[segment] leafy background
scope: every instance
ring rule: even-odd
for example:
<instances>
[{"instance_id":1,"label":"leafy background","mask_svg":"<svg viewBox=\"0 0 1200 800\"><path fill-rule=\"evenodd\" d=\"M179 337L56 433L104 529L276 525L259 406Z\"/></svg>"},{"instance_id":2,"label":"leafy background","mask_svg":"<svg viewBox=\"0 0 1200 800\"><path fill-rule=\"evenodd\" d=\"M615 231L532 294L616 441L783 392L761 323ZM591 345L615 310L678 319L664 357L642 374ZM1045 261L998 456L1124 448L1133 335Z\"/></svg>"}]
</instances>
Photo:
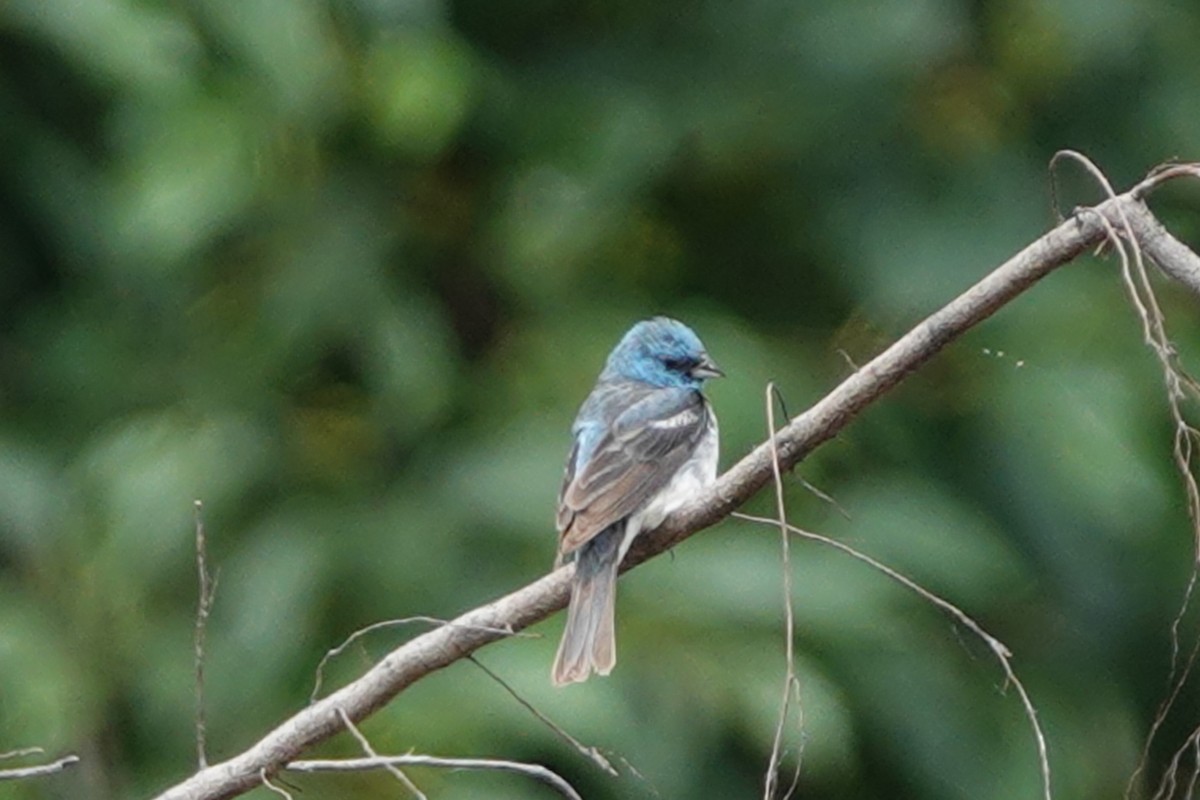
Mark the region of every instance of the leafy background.
<instances>
[{"instance_id":1,"label":"leafy background","mask_svg":"<svg viewBox=\"0 0 1200 800\"><path fill-rule=\"evenodd\" d=\"M84 758L69 775L5 788L11 798L145 798L193 770L191 644L195 589L191 501L203 498L219 585L208 641L211 758L231 756L306 702L319 656L357 627L389 617L451 616L541 575L553 560L552 510L572 417L610 346L634 320L663 311L691 322L731 377L712 386L727 466L764 436L763 385L777 380L793 413L1052 223L1046 163L1063 146L1089 152L1122 187L1168 157L1200 157L1200 6L1164 0L825 0L749 2L265 0L7 0L0 9L0 751L32 744ZM944 354L803 465L799 474L836 498L849 518L789 481L792 520L858 545L958 602L1011 647L1047 730L1058 798L1118 797L1133 770L1168 674L1170 621L1181 600L1193 553L1159 374L1109 258L1085 260L1058 273ZM469 662L426 679L363 726L379 750L537 760L564 773L590 798L758 796L783 675L781 577L776 533L731 520L624 578L619 607L621 663L612 678L554 691L547 678L561 619L481 652L480 659L577 736L631 763L641 775L610 779L579 758ZM802 797L1011 798L1039 795L1034 743L1016 698L981 643L902 589L839 554L799 544L794 554L798 654L804 701ZM551 796L520 778L412 770L431 798ZM403 796L388 776L290 778L306 798ZM1196 721L1200 692L1189 686L1154 748L1140 797ZM1154 204L1179 236L1200 243L1200 199L1194 186L1164 191ZM1162 286L1173 337L1186 361L1200 348L1195 300ZM413 630L378 633L329 676L345 681ZM1064 169L1060 207L1096 199L1095 186ZM321 752L355 753L343 740Z\"/></svg>"}]
</instances>

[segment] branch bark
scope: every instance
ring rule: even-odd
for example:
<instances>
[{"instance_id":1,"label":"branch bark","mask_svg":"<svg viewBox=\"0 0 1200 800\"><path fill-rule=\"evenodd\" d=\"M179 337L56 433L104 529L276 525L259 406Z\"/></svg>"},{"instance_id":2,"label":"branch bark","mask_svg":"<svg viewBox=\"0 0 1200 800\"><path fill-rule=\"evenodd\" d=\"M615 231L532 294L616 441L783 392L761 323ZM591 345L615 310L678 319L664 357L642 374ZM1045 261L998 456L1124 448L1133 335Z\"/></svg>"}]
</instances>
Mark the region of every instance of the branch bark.
<instances>
[{"instance_id":1,"label":"branch bark","mask_svg":"<svg viewBox=\"0 0 1200 800\"><path fill-rule=\"evenodd\" d=\"M1145 223L1130 225L1145 252L1165 271L1200 297L1200 274L1200 258L1164 231L1141 201L1144 195L1173 176L1163 171L1128 191L1074 216L1036 240L924 321L850 376L809 410L791 420L773 439L781 467L788 470L847 426L859 413L969 329L977 325L1042 278L1106 239L1105 221L1121 232L1123 217ZM233 797L261 785L261 774L273 775L309 747L344 730L339 709L355 722L373 713L414 682L465 657L483 646L544 619L567 604L572 566L566 566L500 599L467 612L445 626L424 634L395 649L360 678L289 718L240 755L202 770L158 796L158 800L214 800ZM771 480L773 444L769 441L759 445L725 474L704 494L668 518L658 529L638 537L622 566L623 571L659 555L690 536L726 518Z\"/></svg>"},{"instance_id":2,"label":"branch bark","mask_svg":"<svg viewBox=\"0 0 1200 800\"><path fill-rule=\"evenodd\" d=\"M1130 226L1143 250L1159 268L1164 273L1182 284L1194 294L1200 297L1200 256L1170 234L1142 201L1129 203L1126 209ZM1123 229L1114 221L1114 226L1119 233Z\"/></svg>"}]
</instances>

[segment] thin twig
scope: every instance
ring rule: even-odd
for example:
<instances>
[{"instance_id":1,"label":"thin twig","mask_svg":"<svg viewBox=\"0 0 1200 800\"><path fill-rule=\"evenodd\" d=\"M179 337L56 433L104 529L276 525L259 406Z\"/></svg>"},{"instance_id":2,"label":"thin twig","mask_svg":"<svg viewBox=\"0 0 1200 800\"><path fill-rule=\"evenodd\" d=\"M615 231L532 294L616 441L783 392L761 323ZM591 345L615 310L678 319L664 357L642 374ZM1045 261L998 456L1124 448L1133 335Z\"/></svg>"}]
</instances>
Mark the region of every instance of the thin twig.
<instances>
[{"instance_id":1,"label":"thin twig","mask_svg":"<svg viewBox=\"0 0 1200 800\"><path fill-rule=\"evenodd\" d=\"M611 763L596 747L585 745L540 711L524 698L508 683L495 672L486 666L471 654L465 658L473 663L506 691L522 706L553 732L604 771L614 777L619 777L619 773Z\"/></svg>"},{"instance_id":2,"label":"thin twig","mask_svg":"<svg viewBox=\"0 0 1200 800\"><path fill-rule=\"evenodd\" d=\"M195 739L198 770L207 767L206 744L205 663L206 633L207 623L215 597L216 584L207 567L207 544L202 501L198 499L194 501L195 519L195 542L198 579L198 599L194 635L195 703Z\"/></svg>"},{"instance_id":3,"label":"thin twig","mask_svg":"<svg viewBox=\"0 0 1200 800\"><path fill-rule=\"evenodd\" d=\"M1143 328L1143 340L1159 361L1166 390L1166 398L1174 426L1173 458L1177 472L1184 486L1193 533L1193 563L1180 605L1170 627L1171 654L1166 696L1157 709L1137 764L1126 785L1125 797L1129 798L1149 759L1150 748L1193 670L1200 647L1200 638L1195 642L1187 659L1180 664L1181 641L1180 628L1191 604L1200 574L1200 490L1191 465L1192 445L1199 433L1184 419L1182 404L1192 383L1177 366L1177 356L1166 332L1165 319L1145 267L1139 235L1126 208L1118 208L1120 231L1105 218L1101 218L1107 237L1120 259L1122 280ZM1112 186L1096 165L1085 156L1075 151L1062 151L1054 157L1070 159L1082 165L1094 178L1109 198L1116 196ZM1171 762L1160 783L1159 792L1168 784L1173 792L1176 769L1181 753L1191 745L1186 740ZM1185 271L1172 270L1173 277L1187 282L1189 276ZM1200 172L1186 169L1178 174L1200 176Z\"/></svg>"},{"instance_id":4,"label":"thin twig","mask_svg":"<svg viewBox=\"0 0 1200 800\"><path fill-rule=\"evenodd\" d=\"M260 781L263 786L273 792L289 800L294 800L293 796L283 788L271 782L268 777L265 768L260 771Z\"/></svg>"},{"instance_id":5,"label":"thin twig","mask_svg":"<svg viewBox=\"0 0 1200 800\"><path fill-rule=\"evenodd\" d=\"M1195 797L1195 791L1198 781L1200 781L1200 736L1195 731L1191 737L1192 757L1192 767L1187 787L1182 797L1191 798Z\"/></svg>"},{"instance_id":6,"label":"thin twig","mask_svg":"<svg viewBox=\"0 0 1200 800\"><path fill-rule=\"evenodd\" d=\"M538 764L491 759L459 758L447 758L410 754L395 756L378 756L354 759L304 760L291 762L284 767L290 771L310 773L321 772L356 772L400 766L422 766L466 770L492 770L510 772L533 778L549 785L569 800L583 800L568 782L556 773Z\"/></svg>"},{"instance_id":7,"label":"thin twig","mask_svg":"<svg viewBox=\"0 0 1200 800\"><path fill-rule=\"evenodd\" d=\"M310 705L317 701L323 681L324 671L329 661L341 654L352 644L361 638L375 631L391 627L396 627L416 623L423 623L436 626L457 625L458 623L427 616L416 616L376 622L359 629L350 634L342 643L326 652L319 662L316 671L314 686L309 699ZM525 638L541 638L539 634L514 631L508 628L493 628L485 626L474 626L478 629L507 636L515 636Z\"/></svg>"},{"instance_id":8,"label":"thin twig","mask_svg":"<svg viewBox=\"0 0 1200 800\"><path fill-rule=\"evenodd\" d=\"M1200 162L1186 162L1164 165L1152 170L1150 174L1128 192L1133 196L1140 199L1166 182L1182 177L1190 177L1200 179Z\"/></svg>"},{"instance_id":9,"label":"thin twig","mask_svg":"<svg viewBox=\"0 0 1200 800\"><path fill-rule=\"evenodd\" d=\"M16 758L20 758L33 755L43 755L45 752L44 748L37 746L31 746L0 753L0 761Z\"/></svg>"},{"instance_id":10,"label":"thin twig","mask_svg":"<svg viewBox=\"0 0 1200 800\"><path fill-rule=\"evenodd\" d=\"M18 780L48 776L58 773L80 762L79 757L71 753L50 763L19 768L0 770L0 782ZM17 751L5 755L16 757L16 754L23 755L30 754L26 751Z\"/></svg>"},{"instance_id":11,"label":"thin twig","mask_svg":"<svg viewBox=\"0 0 1200 800\"><path fill-rule=\"evenodd\" d=\"M804 488L821 500L833 507L842 517L848 520L852 518L848 511L834 498L801 476L797 475L795 476Z\"/></svg>"},{"instance_id":12,"label":"thin twig","mask_svg":"<svg viewBox=\"0 0 1200 800\"><path fill-rule=\"evenodd\" d=\"M1037 717L1036 710L1024 686L1015 673L1010 662L1012 654L1004 644L986 631L972 618L954 604L927 589L896 570L851 546L839 541L789 524L787 529L794 535L832 547L871 566L912 591L952 616L982 640L989 648L1000 663L1008 682L1016 689L1034 733L1036 740L1043 785L1043 800L1052 800L1051 787L1051 774L1045 737ZM778 520L736 512L732 516L748 521L766 525L778 526Z\"/></svg>"},{"instance_id":13,"label":"thin twig","mask_svg":"<svg viewBox=\"0 0 1200 800\"><path fill-rule=\"evenodd\" d=\"M656 786L625 757L618 755L618 757L627 770L635 777L643 783L645 787L649 790L654 797L659 798L663 797Z\"/></svg>"},{"instance_id":14,"label":"thin twig","mask_svg":"<svg viewBox=\"0 0 1200 800\"><path fill-rule=\"evenodd\" d=\"M1194 641L1187 659L1180 663L1181 639L1180 630L1191 605L1200 575L1200 487L1197 483L1192 465L1193 446L1199 434L1184 418L1182 406L1193 383L1177 367L1176 354L1165 330L1165 320L1142 261L1142 251L1129 219L1123 218L1125 230L1133 256L1132 265L1135 271L1131 277L1131 264L1123 245L1119 249L1126 286L1143 322L1145 342L1156 355L1162 368L1167 400L1175 430L1172 453L1176 469L1185 488L1188 510L1193 530L1193 558L1190 572L1179 607L1171 624L1171 660L1167 682L1170 687L1167 697L1157 710L1138 765L1127 787L1128 794L1146 762L1151 744L1192 674L1200 649L1200 639ZM1173 769L1179 759L1172 759L1172 768L1164 778L1174 782ZM1179 753L1193 745L1190 741L1185 741Z\"/></svg>"},{"instance_id":15,"label":"thin twig","mask_svg":"<svg viewBox=\"0 0 1200 800\"><path fill-rule=\"evenodd\" d=\"M1188 781L1188 789L1180 795L1185 800L1190 800L1193 796L1192 789L1196 781L1196 773L1200 768L1200 727L1192 730L1186 739L1184 745L1175 751L1151 800L1169 800L1174 797L1177 786L1178 773L1181 762L1188 749L1192 749L1194 758L1191 776Z\"/></svg>"},{"instance_id":16,"label":"thin twig","mask_svg":"<svg viewBox=\"0 0 1200 800\"><path fill-rule=\"evenodd\" d=\"M802 760L803 746L803 708L801 704L799 682L795 671L794 642L795 629L792 589L789 528L787 521L781 469L778 458L774 404L777 392L774 382L769 382L765 392L765 407L768 426L768 441L771 446L773 476L777 518L781 536L782 581L785 618L785 675L782 700L767 770L764 789L764 800L773 800L777 788L779 767L782 757L783 734L794 696L798 708L801 742L797 756L797 764L792 783L784 795L784 800L790 797L798 782Z\"/></svg>"},{"instance_id":17,"label":"thin twig","mask_svg":"<svg viewBox=\"0 0 1200 800\"><path fill-rule=\"evenodd\" d=\"M342 722L348 731L352 734L368 757L372 759L380 760L381 758L364 735L350 719L343 709L338 708L338 712ZM385 763L381 762L379 766L391 774L413 794L419 800L428 800L427 796L415 785L395 763Z\"/></svg>"}]
</instances>

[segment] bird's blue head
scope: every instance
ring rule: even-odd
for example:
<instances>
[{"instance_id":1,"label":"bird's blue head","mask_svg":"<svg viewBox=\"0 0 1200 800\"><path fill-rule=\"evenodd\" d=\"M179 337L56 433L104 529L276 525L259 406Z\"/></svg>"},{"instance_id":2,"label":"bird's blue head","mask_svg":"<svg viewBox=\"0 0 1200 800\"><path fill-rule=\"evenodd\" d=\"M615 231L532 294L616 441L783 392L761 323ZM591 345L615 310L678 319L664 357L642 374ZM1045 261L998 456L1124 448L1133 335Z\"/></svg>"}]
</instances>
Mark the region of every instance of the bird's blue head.
<instances>
[{"instance_id":1,"label":"bird's blue head","mask_svg":"<svg viewBox=\"0 0 1200 800\"><path fill-rule=\"evenodd\" d=\"M676 320L665 317L657 317L638 323L629 330L608 357L602 378L634 380L665 388L685 388L700 389L707 378L720 377L724 374L710 358L697 335L687 326Z\"/></svg>"}]
</instances>

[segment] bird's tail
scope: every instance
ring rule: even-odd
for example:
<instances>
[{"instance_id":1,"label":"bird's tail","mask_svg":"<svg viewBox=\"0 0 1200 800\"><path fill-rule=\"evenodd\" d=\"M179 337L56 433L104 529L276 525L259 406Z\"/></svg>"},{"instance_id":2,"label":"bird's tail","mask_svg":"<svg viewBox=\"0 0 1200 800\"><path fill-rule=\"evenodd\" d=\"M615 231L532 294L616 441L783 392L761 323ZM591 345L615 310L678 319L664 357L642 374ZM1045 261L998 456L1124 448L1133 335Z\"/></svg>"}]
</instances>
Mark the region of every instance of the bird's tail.
<instances>
[{"instance_id":1,"label":"bird's tail","mask_svg":"<svg viewBox=\"0 0 1200 800\"><path fill-rule=\"evenodd\" d=\"M614 615L615 611L615 588L620 557L620 546L624 533L624 525L614 525L599 534L581 548L576 558L576 566L566 624L552 670L552 682L558 686L586 680L592 671L602 675L610 674L616 661Z\"/></svg>"}]
</instances>

